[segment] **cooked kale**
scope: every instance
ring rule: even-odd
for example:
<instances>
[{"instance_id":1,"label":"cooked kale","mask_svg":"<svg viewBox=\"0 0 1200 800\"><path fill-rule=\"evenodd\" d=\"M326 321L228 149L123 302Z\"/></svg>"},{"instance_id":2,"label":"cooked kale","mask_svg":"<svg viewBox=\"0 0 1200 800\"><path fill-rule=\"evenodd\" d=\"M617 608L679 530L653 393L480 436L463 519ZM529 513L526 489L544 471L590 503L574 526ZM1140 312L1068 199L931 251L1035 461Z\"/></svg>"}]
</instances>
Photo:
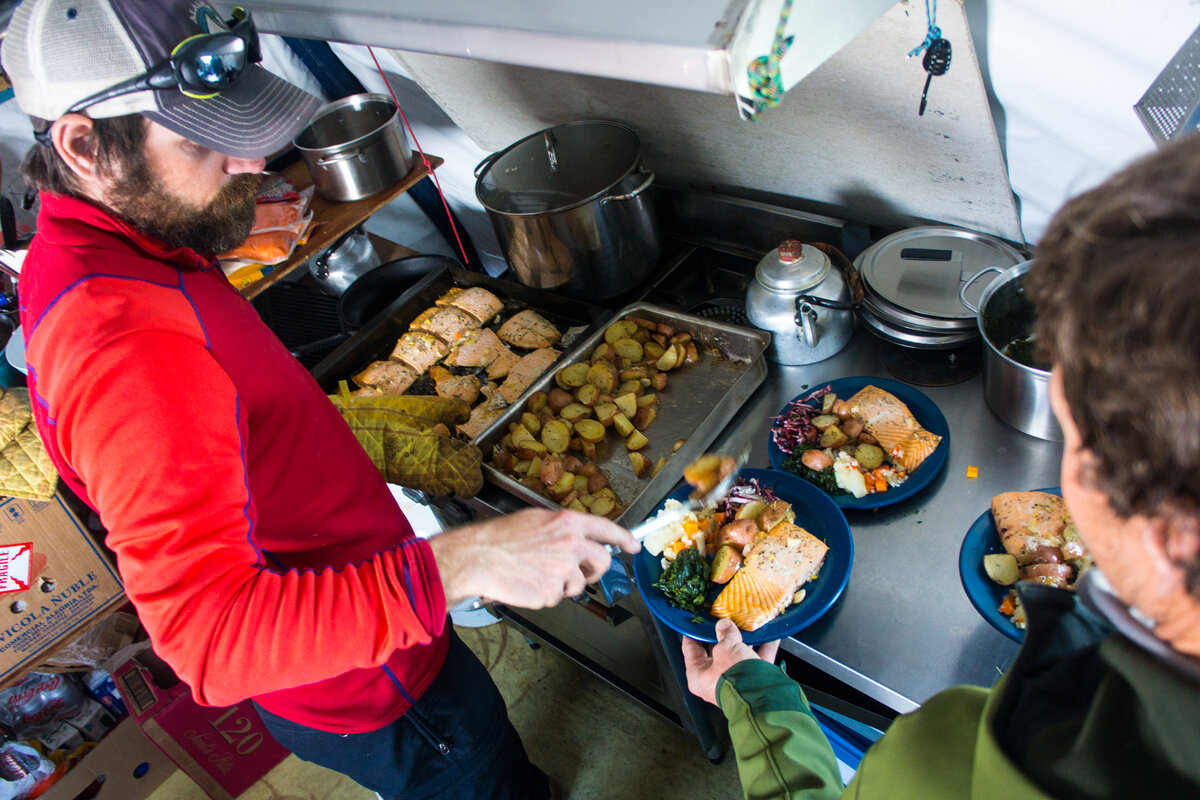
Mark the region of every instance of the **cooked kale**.
<instances>
[{"instance_id":1,"label":"cooked kale","mask_svg":"<svg viewBox=\"0 0 1200 800\"><path fill-rule=\"evenodd\" d=\"M710 585L710 568L706 559L694 548L689 548L682 551L668 566L654 586L662 591L672 605L688 611L695 612L706 610L706 594Z\"/></svg>"},{"instance_id":2,"label":"cooked kale","mask_svg":"<svg viewBox=\"0 0 1200 800\"><path fill-rule=\"evenodd\" d=\"M800 445L794 451L783 463L784 470L803 478L829 494L836 495L847 493L837 485L832 466L819 471L814 470L804 465L801 459L804 452L811 449L822 449L815 445Z\"/></svg>"}]
</instances>

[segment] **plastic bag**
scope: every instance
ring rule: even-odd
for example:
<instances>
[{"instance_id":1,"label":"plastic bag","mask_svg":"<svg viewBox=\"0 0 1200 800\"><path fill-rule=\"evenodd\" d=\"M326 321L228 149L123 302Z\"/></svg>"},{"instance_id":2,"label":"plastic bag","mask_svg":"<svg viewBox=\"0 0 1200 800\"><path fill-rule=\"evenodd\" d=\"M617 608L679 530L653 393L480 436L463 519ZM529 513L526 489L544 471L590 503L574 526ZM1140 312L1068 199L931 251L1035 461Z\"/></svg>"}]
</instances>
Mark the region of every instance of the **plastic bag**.
<instances>
[{"instance_id":1,"label":"plastic bag","mask_svg":"<svg viewBox=\"0 0 1200 800\"><path fill-rule=\"evenodd\" d=\"M244 243L218 257L221 262L237 261L241 267L248 264L273 265L286 260L310 233L313 215L309 209L314 190L311 186L297 193L283 178L275 177L266 179L256 198L256 218L250 234ZM225 269L227 276L231 270Z\"/></svg>"}]
</instances>

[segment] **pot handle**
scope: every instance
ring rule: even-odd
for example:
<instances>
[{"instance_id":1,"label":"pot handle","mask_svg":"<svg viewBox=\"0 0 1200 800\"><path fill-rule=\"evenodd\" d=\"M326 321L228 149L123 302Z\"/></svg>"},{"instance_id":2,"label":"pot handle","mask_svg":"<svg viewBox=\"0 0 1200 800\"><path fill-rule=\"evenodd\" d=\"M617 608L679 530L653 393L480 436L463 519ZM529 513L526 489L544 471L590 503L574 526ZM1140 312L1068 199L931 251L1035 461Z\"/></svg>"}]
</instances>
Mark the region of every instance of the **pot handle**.
<instances>
[{"instance_id":1,"label":"pot handle","mask_svg":"<svg viewBox=\"0 0 1200 800\"><path fill-rule=\"evenodd\" d=\"M993 266L981 270L964 283L960 288L959 295L960 302L967 308L975 313L979 313L980 308L967 300L966 295L968 290L980 277L986 273L993 272L1000 273L1005 272L1003 268Z\"/></svg>"},{"instance_id":2,"label":"pot handle","mask_svg":"<svg viewBox=\"0 0 1200 800\"><path fill-rule=\"evenodd\" d=\"M858 306L858 301L853 300L845 301L839 301L815 296L808 294L802 294L796 297L797 310L803 303L812 306L818 306L835 310L841 310L846 311L853 310Z\"/></svg>"},{"instance_id":3,"label":"pot handle","mask_svg":"<svg viewBox=\"0 0 1200 800\"><path fill-rule=\"evenodd\" d=\"M601 204L613 201L623 201L635 198L649 188L655 179L655 174L652 170L646 173L649 176L636 188L627 194L606 196L600 199Z\"/></svg>"},{"instance_id":4,"label":"pot handle","mask_svg":"<svg viewBox=\"0 0 1200 800\"><path fill-rule=\"evenodd\" d=\"M498 158L501 153L498 151L492 153L485 157L482 161L478 163L474 169L473 174L476 179L479 179L485 168Z\"/></svg>"},{"instance_id":5,"label":"pot handle","mask_svg":"<svg viewBox=\"0 0 1200 800\"><path fill-rule=\"evenodd\" d=\"M356 158L363 162L367 162L367 158L365 153L360 151L356 151L333 155L328 157L322 157L317 160L316 165L322 167Z\"/></svg>"}]
</instances>

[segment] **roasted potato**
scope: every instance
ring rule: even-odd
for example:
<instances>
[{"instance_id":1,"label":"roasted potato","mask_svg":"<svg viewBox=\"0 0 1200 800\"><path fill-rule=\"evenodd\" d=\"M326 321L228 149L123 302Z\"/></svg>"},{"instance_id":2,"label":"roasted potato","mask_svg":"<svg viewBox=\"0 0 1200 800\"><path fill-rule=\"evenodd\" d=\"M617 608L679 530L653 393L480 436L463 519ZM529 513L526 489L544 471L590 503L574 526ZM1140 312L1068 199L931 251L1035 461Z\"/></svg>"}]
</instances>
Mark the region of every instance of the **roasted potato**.
<instances>
[{"instance_id":1,"label":"roasted potato","mask_svg":"<svg viewBox=\"0 0 1200 800\"><path fill-rule=\"evenodd\" d=\"M628 454L635 476L641 478L648 476L652 469L652 464L649 458L642 453L637 451L631 451Z\"/></svg>"},{"instance_id":2,"label":"roasted potato","mask_svg":"<svg viewBox=\"0 0 1200 800\"><path fill-rule=\"evenodd\" d=\"M743 561L743 557L740 548L735 545L725 545L718 549L711 566L711 580L715 583L724 584L731 580Z\"/></svg>"},{"instance_id":3,"label":"roasted potato","mask_svg":"<svg viewBox=\"0 0 1200 800\"><path fill-rule=\"evenodd\" d=\"M560 369L556 375L556 382L561 388L568 389L574 389L583 385L588 377L589 365L585 363L577 363Z\"/></svg>"},{"instance_id":4,"label":"roasted potato","mask_svg":"<svg viewBox=\"0 0 1200 800\"><path fill-rule=\"evenodd\" d=\"M639 431L635 430L627 437L625 445L628 450L633 451L639 450L645 448L649 443L648 438Z\"/></svg>"},{"instance_id":5,"label":"roasted potato","mask_svg":"<svg viewBox=\"0 0 1200 800\"><path fill-rule=\"evenodd\" d=\"M790 503L782 500L775 500L768 504L757 518L757 525L763 531L769 531L782 521L793 522L795 518L795 513Z\"/></svg>"},{"instance_id":6,"label":"roasted potato","mask_svg":"<svg viewBox=\"0 0 1200 800\"><path fill-rule=\"evenodd\" d=\"M637 323L627 319L623 319L615 322L608 326L605 332L604 337L606 343L615 345L617 341L630 338L635 334L639 327Z\"/></svg>"},{"instance_id":7,"label":"roasted potato","mask_svg":"<svg viewBox=\"0 0 1200 800\"><path fill-rule=\"evenodd\" d=\"M541 441L549 452L559 454L567 452L571 436L571 431L563 421L557 420L550 420L544 424L541 433Z\"/></svg>"},{"instance_id":8,"label":"roasted potato","mask_svg":"<svg viewBox=\"0 0 1200 800\"><path fill-rule=\"evenodd\" d=\"M818 444L823 449L831 449L839 447L847 443L849 439L835 423L826 428L823 432Z\"/></svg>"},{"instance_id":9,"label":"roasted potato","mask_svg":"<svg viewBox=\"0 0 1200 800\"><path fill-rule=\"evenodd\" d=\"M575 431L581 440L585 442L596 443L603 440L606 434L606 429L599 421L588 419L582 419L574 424Z\"/></svg>"},{"instance_id":10,"label":"roasted potato","mask_svg":"<svg viewBox=\"0 0 1200 800\"><path fill-rule=\"evenodd\" d=\"M733 544L740 549L753 542L759 532L758 524L753 518L739 519L726 524L720 529L717 540L718 546Z\"/></svg>"},{"instance_id":11,"label":"roasted potato","mask_svg":"<svg viewBox=\"0 0 1200 800\"><path fill-rule=\"evenodd\" d=\"M560 412L563 408L576 400L572 393L560 387L555 387L549 391L546 407L556 414Z\"/></svg>"}]
</instances>

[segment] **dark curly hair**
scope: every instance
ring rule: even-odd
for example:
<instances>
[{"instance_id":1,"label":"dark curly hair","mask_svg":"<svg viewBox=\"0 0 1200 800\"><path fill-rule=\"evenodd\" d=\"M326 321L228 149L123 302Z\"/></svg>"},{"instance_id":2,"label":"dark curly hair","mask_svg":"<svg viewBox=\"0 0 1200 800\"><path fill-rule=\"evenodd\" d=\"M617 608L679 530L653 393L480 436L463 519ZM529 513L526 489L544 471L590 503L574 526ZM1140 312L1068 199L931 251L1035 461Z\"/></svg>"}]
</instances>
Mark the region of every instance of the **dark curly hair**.
<instances>
[{"instance_id":1,"label":"dark curly hair","mask_svg":"<svg viewBox=\"0 0 1200 800\"><path fill-rule=\"evenodd\" d=\"M137 114L95 119L89 140L99 167L109 173L115 165L123 164L141 156L146 138L147 119ZM78 196L80 189L77 178L54 147L39 143L28 151L22 165L22 175L27 185L40 191L46 191L56 194ZM52 122L31 117L35 131L47 131Z\"/></svg>"},{"instance_id":2,"label":"dark curly hair","mask_svg":"<svg viewBox=\"0 0 1200 800\"><path fill-rule=\"evenodd\" d=\"M1161 516L1200 514L1200 136L1190 136L1132 164L1101 185L1071 200L1056 214L1039 245L1024 287L1038 310L1037 339L1058 370L1072 418L1093 458L1086 480L1106 494L1116 512L1124 517L1139 513ZM1200 564L1186 565L1193 593L1200 595Z\"/></svg>"}]
</instances>

